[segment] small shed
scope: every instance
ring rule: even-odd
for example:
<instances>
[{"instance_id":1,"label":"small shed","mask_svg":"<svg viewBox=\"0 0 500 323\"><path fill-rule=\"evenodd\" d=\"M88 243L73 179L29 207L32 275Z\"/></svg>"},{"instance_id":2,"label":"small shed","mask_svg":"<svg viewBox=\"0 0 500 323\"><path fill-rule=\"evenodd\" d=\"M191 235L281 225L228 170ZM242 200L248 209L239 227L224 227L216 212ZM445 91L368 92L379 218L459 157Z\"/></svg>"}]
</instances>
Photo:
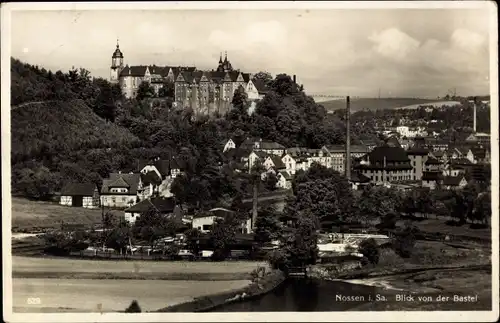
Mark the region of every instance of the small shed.
<instances>
[{"instance_id":1,"label":"small shed","mask_svg":"<svg viewBox=\"0 0 500 323\"><path fill-rule=\"evenodd\" d=\"M68 183L61 189L60 204L63 205L76 207L93 208L99 208L99 193L98 189L96 185L91 183Z\"/></svg>"}]
</instances>

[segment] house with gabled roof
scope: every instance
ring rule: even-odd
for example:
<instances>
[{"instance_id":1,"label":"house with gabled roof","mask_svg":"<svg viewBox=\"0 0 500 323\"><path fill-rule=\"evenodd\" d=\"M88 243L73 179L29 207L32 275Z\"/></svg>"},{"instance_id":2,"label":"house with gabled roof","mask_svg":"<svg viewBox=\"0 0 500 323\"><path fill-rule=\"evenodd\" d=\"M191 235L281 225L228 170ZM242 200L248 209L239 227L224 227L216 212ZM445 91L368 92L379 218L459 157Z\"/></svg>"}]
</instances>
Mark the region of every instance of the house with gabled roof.
<instances>
[{"instance_id":1,"label":"house with gabled roof","mask_svg":"<svg viewBox=\"0 0 500 323\"><path fill-rule=\"evenodd\" d=\"M223 153L230 149L234 149L236 148L236 144L234 140L232 138L228 138L230 139L224 141L223 144Z\"/></svg>"},{"instance_id":2,"label":"house with gabled roof","mask_svg":"<svg viewBox=\"0 0 500 323\"><path fill-rule=\"evenodd\" d=\"M460 189L466 186L467 182L466 178L464 174L460 174L457 176L444 176L443 179L442 185L444 189L451 190Z\"/></svg>"},{"instance_id":3,"label":"house with gabled roof","mask_svg":"<svg viewBox=\"0 0 500 323\"><path fill-rule=\"evenodd\" d=\"M60 203L61 205L77 207L92 208L99 208L99 193L98 189L96 185L92 183L68 183L61 188L60 199Z\"/></svg>"},{"instance_id":4,"label":"house with gabled roof","mask_svg":"<svg viewBox=\"0 0 500 323\"><path fill-rule=\"evenodd\" d=\"M160 185L162 184L162 180L158 173L154 171L150 171L146 173L141 173L141 180L143 185L143 189L141 191L138 195L139 199L142 200L149 198L152 196L160 196Z\"/></svg>"},{"instance_id":5,"label":"house with gabled roof","mask_svg":"<svg viewBox=\"0 0 500 323\"><path fill-rule=\"evenodd\" d=\"M281 170L276 174L278 181L276 185L278 188L287 189L291 189L292 187L292 182L291 184L292 178L292 177L290 173L285 169L286 170Z\"/></svg>"},{"instance_id":6,"label":"house with gabled roof","mask_svg":"<svg viewBox=\"0 0 500 323\"><path fill-rule=\"evenodd\" d=\"M422 187L424 187L428 188L432 190L436 189L441 183L443 178L443 176L442 172L432 170L434 171L424 171L421 179L422 181Z\"/></svg>"},{"instance_id":7,"label":"house with gabled roof","mask_svg":"<svg viewBox=\"0 0 500 323\"><path fill-rule=\"evenodd\" d=\"M370 178L369 178L358 171L351 172L351 176L349 181L353 190L357 190L370 184Z\"/></svg>"},{"instance_id":8,"label":"house with gabled roof","mask_svg":"<svg viewBox=\"0 0 500 323\"><path fill-rule=\"evenodd\" d=\"M275 155L270 155L272 156L269 156L264 160L263 165L266 169L267 170L273 170L276 172L283 171L281 170L286 170L286 165L285 165L280 157Z\"/></svg>"},{"instance_id":9,"label":"house with gabled roof","mask_svg":"<svg viewBox=\"0 0 500 323\"><path fill-rule=\"evenodd\" d=\"M245 90L247 94L248 98L248 99L253 101L263 99L265 96L269 91L269 87L265 84L263 80L253 78L249 80L246 86Z\"/></svg>"},{"instance_id":10,"label":"house with gabled roof","mask_svg":"<svg viewBox=\"0 0 500 323\"><path fill-rule=\"evenodd\" d=\"M263 151L256 150L252 150L252 151L249 155L248 160L248 164L249 168L248 171L251 172L252 168L259 162L263 164L265 161L265 160L271 155Z\"/></svg>"},{"instance_id":11,"label":"house with gabled roof","mask_svg":"<svg viewBox=\"0 0 500 323\"><path fill-rule=\"evenodd\" d=\"M484 148L477 147L473 147L468 150L466 158L470 161L475 164L480 163L487 163L490 161L490 157L489 150Z\"/></svg>"},{"instance_id":12,"label":"house with gabled roof","mask_svg":"<svg viewBox=\"0 0 500 323\"><path fill-rule=\"evenodd\" d=\"M166 217L172 218L176 218L180 221L182 216L182 212L180 208L176 204L175 199L172 197L167 198L161 197L151 197L140 202L124 210L125 214L125 220L132 224L143 214L152 208L162 215Z\"/></svg>"},{"instance_id":13,"label":"house with gabled roof","mask_svg":"<svg viewBox=\"0 0 500 323\"><path fill-rule=\"evenodd\" d=\"M103 180L103 184L101 190L101 205L113 208L125 208L137 203L138 195L142 194L143 186L140 173L111 173L108 178Z\"/></svg>"}]
</instances>

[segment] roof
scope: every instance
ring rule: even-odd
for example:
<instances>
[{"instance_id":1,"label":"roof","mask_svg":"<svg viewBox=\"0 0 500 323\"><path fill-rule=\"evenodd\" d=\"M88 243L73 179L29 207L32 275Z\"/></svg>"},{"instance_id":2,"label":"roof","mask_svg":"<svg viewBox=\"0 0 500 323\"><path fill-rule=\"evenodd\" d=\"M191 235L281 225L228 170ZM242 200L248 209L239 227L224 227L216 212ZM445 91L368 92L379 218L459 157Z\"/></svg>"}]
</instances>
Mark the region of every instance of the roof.
<instances>
[{"instance_id":1,"label":"roof","mask_svg":"<svg viewBox=\"0 0 500 323\"><path fill-rule=\"evenodd\" d=\"M146 74L146 69L149 69L150 74L154 74L159 75L163 77L167 76L171 69L173 73L176 78L180 71L192 72L196 70L196 67L182 66L164 66L148 65L130 66L126 65L120 73L120 76L129 76L142 77Z\"/></svg>"},{"instance_id":2,"label":"roof","mask_svg":"<svg viewBox=\"0 0 500 323\"><path fill-rule=\"evenodd\" d=\"M422 179L422 180L427 181L436 181L441 179L442 177L442 176L441 172L434 172L430 171L432 172L423 172Z\"/></svg>"},{"instance_id":3,"label":"roof","mask_svg":"<svg viewBox=\"0 0 500 323\"><path fill-rule=\"evenodd\" d=\"M96 185L91 183L68 183L62 188L61 192L61 196L93 196L96 188Z\"/></svg>"},{"instance_id":4,"label":"roof","mask_svg":"<svg viewBox=\"0 0 500 323\"><path fill-rule=\"evenodd\" d=\"M482 148L478 148L477 147L473 148L470 148L470 150L475 157L477 158L484 159L486 156L486 149Z\"/></svg>"},{"instance_id":5,"label":"roof","mask_svg":"<svg viewBox=\"0 0 500 323\"><path fill-rule=\"evenodd\" d=\"M376 147L371 152L367 154L371 163L379 162L383 163L385 157L386 162L404 162L409 161L408 155L404 149L399 147L391 147L386 145L384 146Z\"/></svg>"},{"instance_id":6,"label":"roof","mask_svg":"<svg viewBox=\"0 0 500 323\"><path fill-rule=\"evenodd\" d=\"M155 161L154 165L160 173L162 176L166 176L169 174L170 168L170 164L168 160L160 160L162 159Z\"/></svg>"},{"instance_id":7,"label":"roof","mask_svg":"<svg viewBox=\"0 0 500 323\"><path fill-rule=\"evenodd\" d=\"M143 213L150 209L151 207L155 208L158 212L163 213L172 213L176 207L175 199L171 197L169 198L157 197L144 200L136 204L129 208L125 209L125 212L130 213Z\"/></svg>"},{"instance_id":8,"label":"roof","mask_svg":"<svg viewBox=\"0 0 500 323\"><path fill-rule=\"evenodd\" d=\"M265 159L270 156L269 154L263 151L253 150L255 151L251 151L255 154L260 158Z\"/></svg>"},{"instance_id":9,"label":"roof","mask_svg":"<svg viewBox=\"0 0 500 323\"><path fill-rule=\"evenodd\" d=\"M255 142L259 142L260 140L260 138L257 138L253 137L251 138L247 138L241 143L240 148L244 148L242 149L249 148L253 148L255 144Z\"/></svg>"},{"instance_id":10,"label":"roof","mask_svg":"<svg viewBox=\"0 0 500 323\"><path fill-rule=\"evenodd\" d=\"M439 158L443 157L444 156L444 152L442 151L433 151L432 154L434 157Z\"/></svg>"},{"instance_id":11,"label":"roof","mask_svg":"<svg viewBox=\"0 0 500 323\"><path fill-rule=\"evenodd\" d=\"M366 183L370 182L370 178L358 172L352 172L351 175L350 181L354 183Z\"/></svg>"},{"instance_id":12,"label":"roof","mask_svg":"<svg viewBox=\"0 0 500 323\"><path fill-rule=\"evenodd\" d=\"M367 146L363 144L364 145L351 145L350 148L350 152L353 153L361 153L365 154L370 152L370 150ZM346 151L346 145L325 145L325 148L330 152L340 152L345 153Z\"/></svg>"},{"instance_id":13,"label":"roof","mask_svg":"<svg viewBox=\"0 0 500 323\"><path fill-rule=\"evenodd\" d=\"M212 209L207 212L202 212L195 215L194 218L211 217L213 216L218 217L225 218L227 215L232 214L235 212L233 211L225 208L219 207L217 207Z\"/></svg>"},{"instance_id":14,"label":"roof","mask_svg":"<svg viewBox=\"0 0 500 323\"><path fill-rule=\"evenodd\" d=\"M119 48L119 47L118 43L116 46L116 50L114 52L112 56L112 58L123 58L123 54Z\"/></svg>"},{"instance_id":15,"label":"roof","mask_svg":"<svg viewBox=\"0 0 500 323\"><path fill-rule=\"evenodd\" d=\"M285 169L286 167L285 165L279 156L274 155L272 156L267 157L270 158L274 165L276 169Z\"/></svg>"},{"instance_id":16,"label":"roof","mask_svg":"<svg viewBox=\"0 0 500 323\"><path fill-rule=\"evenodd\" d=\"M457 158L452 160L452 164L461 165L468 165L472 164L470 160L466 158L462 158L464 157L461 158Z\"/></svg>"},{"instance_id":17,"label":"roof","mask_svg":"<svg viewBox=\"0 0 500 323\"><path fill-rule=\"evenodd\" d=\"M259 149L271 150L275 149L276 150L280 149L284 149L286 148L282 145L278 143L271 141L260 141L259 144Z\"/></svg>"},{"instance_id":18,"label":"roof","mask_svg":"<svg viewBox=\"0 0 500 323\"><path fill-rule=\"evenodd\" d=\"M155 171L150 171L145 174L141 174L141 179L144 185L150 185L148 184L158 185L162 183L161 179Z\"/></svg>"},{"instance_id":19,"label":"roof","mask_svg":"<svg viewBox=\"0 0 500 323\"><path fill-rule=\"evenodd\" d=\"M109 178L103 180L103 185L101 190L101 194L109 194L109 187L118 187L112 185L121 185L129 188L129 192L122 194L131 195L136 195L139 184L141 180L139 173L127 174L111 173ZM112 193L115 194L120 194L118 193Z\"/></svg>"},{"instance_id":20,"label":"roof","mask_svg":"<svg viewBox=\"0 0 500 323\"><path fill-rule=\"evenodd\" d=\"M252 82L257 90L259 94L265 94L270 91L269 90L268 86L265 83L265 82L259 79L254 79L256 78L252 79Z\"/></svg>"},{"instance_id":21,"label":"roof","mask_svg":"<svg viewBox=\"0 0 500 323\"><path fill-rule=\"evenodd\" d=\"M252 149L237 148L233 149L228 150L222 154L228 159L234 159L241 160L241 158L247 158L250 154L252 151Z\"/></svg>"},{"instance_id":22,"label":"roof","mask_svg":"<svg viewBox=\"0 0 500 323\"><path fill-rule=\"evenodd\" d=\"M285 180L291 180L292 178L289 172L285 170L281 170L283 171L279 171L279 174L285 178Z\"/></svg>"},{"instance_id":23,"label":"roof","mask_svg":"<svg viewBox=\"0 0 500 323\"><path fill-rule=\"evenodd\" d=\"M386 144L390 147L401 147L399 142L397 138L393 136L388 139Z\"/></svg>"},{"instance_id":24,"label":"roof","mask_svg":"<svg viewBox=\"0 0 500 323\"><path fill-rule=\"evenodd\" d=\"M437 165L441 164L441 162L435 158L434 158L431 156L429 156L425 163L425 164L432 165Z\"/></svg>"},{"instance_id":25,"label":"roof","mask_svg":"<svg viewBox=\"0 0 500 323\"><path fill-rule=\"evenodd\" d=\"M461 174L457 176L445 176L443 179L443 185L448 186L458 186L464 177L464 176L465 175Z\"/></svg>"},{"instance_id":26,"label":"roof","mask_svg":"<svg viewBox=\"0 0 500 323\"><path fill-rule=\"evenodd\" d=\"M121 188L128 188L131 186L121 177L119 177L114 180L115 181L111 181L108 183L108 187Z\"/></svg>"},{"instance_id":27,"label":"roof","mask_svg":"<svg viewBox=\"0 0 500 323\"><path fill-rule=\"evenodd\" d=\"M412 155L427 155L429 153L428 149L426 149L422 147L413 147L407 150L407 154Z\"/></svg>"}]
</instances>

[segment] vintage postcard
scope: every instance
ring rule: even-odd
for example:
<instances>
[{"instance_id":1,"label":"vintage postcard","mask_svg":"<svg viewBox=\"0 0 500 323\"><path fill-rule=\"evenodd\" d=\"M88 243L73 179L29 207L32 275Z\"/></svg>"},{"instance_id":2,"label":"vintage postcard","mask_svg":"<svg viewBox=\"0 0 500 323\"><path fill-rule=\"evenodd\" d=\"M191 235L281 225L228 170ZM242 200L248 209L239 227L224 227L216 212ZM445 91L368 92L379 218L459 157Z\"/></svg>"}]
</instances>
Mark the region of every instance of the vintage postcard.
<instances>
[{"instance_id":1,"label":"vintage postcard","mask_svg":"<svg viewBox=\"0 0 500 323\"><path fill-rule=\"evenodd\" d=\"M2 72L2 167L3 309L5 322L62 322L367 321L495 322L499 315L498 144L498 25L496 4L488 1L292 2L189 2L6 3L1 5Z\"/></svg>"}]
</instances>

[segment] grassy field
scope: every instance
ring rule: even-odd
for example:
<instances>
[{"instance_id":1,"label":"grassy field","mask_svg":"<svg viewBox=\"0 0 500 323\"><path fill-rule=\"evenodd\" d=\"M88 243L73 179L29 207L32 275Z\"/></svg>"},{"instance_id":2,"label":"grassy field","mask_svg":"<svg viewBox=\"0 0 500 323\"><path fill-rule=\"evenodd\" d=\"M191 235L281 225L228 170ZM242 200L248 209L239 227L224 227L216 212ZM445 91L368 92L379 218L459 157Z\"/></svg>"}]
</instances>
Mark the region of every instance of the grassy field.
<instances>
[{"instance_id":1,"label":"grassy field","mask_svg":"<svg viewBox=\"0 0 500 323\"><path fill-rule=\"evenodd\" d=\"M351 99L351 111L353 112L365 110L365 109L370 110L393 109L401 108L416 105L421 105L433 103L439 101L436 100L413 98L358 98L356 99ZM334 100L330 101L319 102L327 111L332 111L340 109L345 109L345 100Z\"/></svg>"},{"instance_id":2,"label":"grassy field","mask_svg":"<svg viewBox=\"0 0 500 323\"><path fill-rule=\"evenodd\" d=\"M167 281L117 280L67 279L23 279L13 279L13 300L14 312L36 312L40 313L61 312L109 312L125 310L133 300L137 300L142 311L154 311L164 307L189 301L196 297L206 296L210 294L229 291L247 286L251 282L246 280L220 281ZM26 300L30 297L37 297L41 300L39 305L28 305Z\"/></svg>"},{"instance_id":3,"label":"grassy field","mask_svg":"<svg viewBox=\"0 0 500 323\"><path fill-rule=\"evenodd\" d=\"M266 263L260 262L239 261L223 262L191 262L187 261L169 262L121 261L80 260L51 258L38 258L22 257L12 256L12 268L14 277L27 277L32 278L53 277L56 275L67 277L78 278L80 274L85 278L102 278L133 279L139 276L149 279L168 279L169 275L179 277L179 275L190 276L196 279L196 276L204 277L211 276L211 280L218 280L218 277L243 277L247 277L250 272L260 266L267 266Z\"/></svg>"},{"instance_id":4,"label":"grassy field","mask_svg":"<svg viewBox=\"0 0 500 323\"><path fill-rule=\"evenodd\" d=\"M13 230L18 230L36 228L45 228L60 227L62 221L68 224L82 224L89 225L101 223L102 213L101 209L90 209L75 207L62 206L54 203L48 202L33 201L21 198L12 197L12 226ZM119 213L123 213L120 211L113 211Z\"/></svg>"},{"instance_id":5,"label":"grassy field","mask_svg":"<svg viewBox=\"0 0 500 323\"><path fill-rule=\"evenodd\" d=\"M451 235L468 236L476 238L491 238L491 228L475 229L470 228L470 223L466 224L462 226L455 226L446 224L446 220L439 218L437 219L431 217L427 219L422 219L411 221L412 224L416 226L422 231L433 233L449 234ZM398 225L402 224L407 220L399 220Z\"/></svg>"}]
</instances>

